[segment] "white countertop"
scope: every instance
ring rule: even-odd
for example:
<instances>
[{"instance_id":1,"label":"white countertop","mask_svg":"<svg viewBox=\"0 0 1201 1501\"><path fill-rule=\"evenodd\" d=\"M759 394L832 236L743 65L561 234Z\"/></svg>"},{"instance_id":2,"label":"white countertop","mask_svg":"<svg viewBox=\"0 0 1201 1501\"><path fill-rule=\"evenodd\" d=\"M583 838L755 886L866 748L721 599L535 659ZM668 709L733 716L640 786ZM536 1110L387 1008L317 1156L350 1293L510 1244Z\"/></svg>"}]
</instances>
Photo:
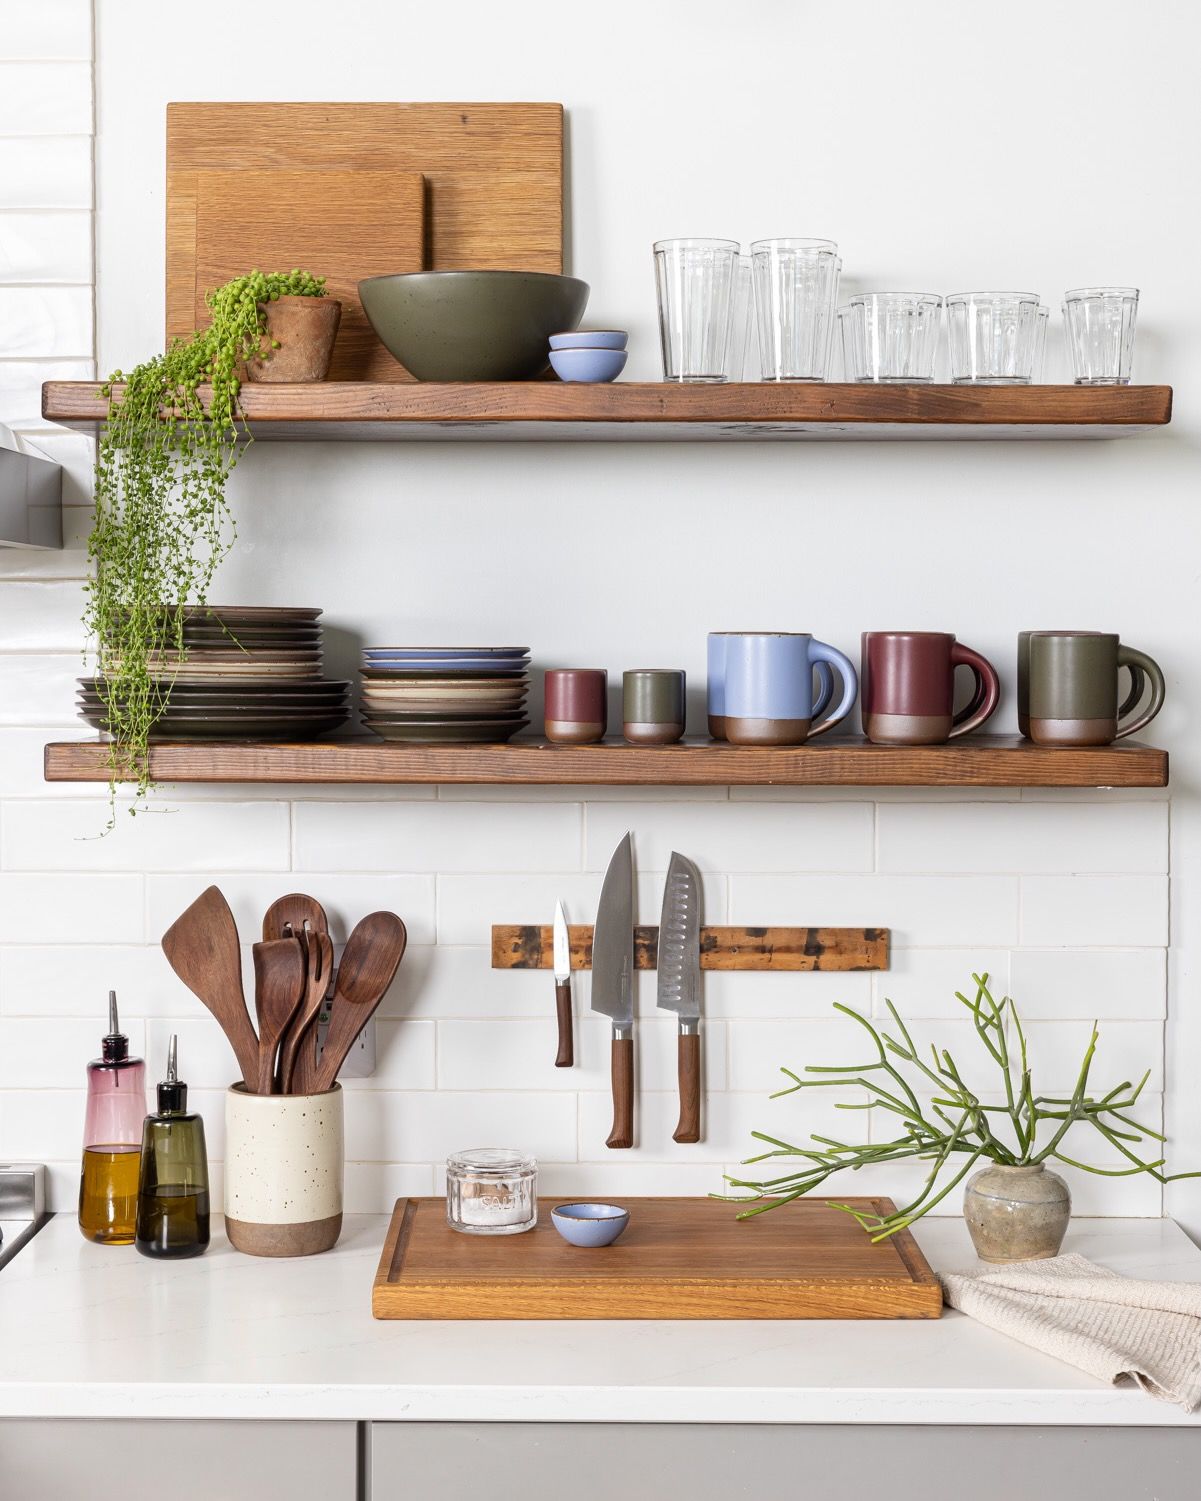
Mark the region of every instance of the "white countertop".
<instances>
[{"instance_id":1,"label":"white countertop","mask_svg":"<svg viewBox=\"0 0 1201 1501\"><path fill-rule=\"evenodd\" d=\"M380 1322L370 1316L371 1288L387 1223L385 1216L350 1217L336 1250L304 1260L274 1262L233 1252L216 1219L213 1244L203 1257L174 1264L149 1261L130 1248L103 1248L83 1242L72 1214L57 1215L0 1275L0 1417L117 1417L508 1421L984 1423L1174 1426L1201 1424L1200 1419L1130 1388L1115 1389L948 1310L938 1321ZM1065 1246L1125 1274L1201 1282L1201 1253L1170 1220L1083 1220L1074 1222ZM916 1236L936 1270L975 1265L961 1220L921 1221Z\"/></svg>"}]
</instances>

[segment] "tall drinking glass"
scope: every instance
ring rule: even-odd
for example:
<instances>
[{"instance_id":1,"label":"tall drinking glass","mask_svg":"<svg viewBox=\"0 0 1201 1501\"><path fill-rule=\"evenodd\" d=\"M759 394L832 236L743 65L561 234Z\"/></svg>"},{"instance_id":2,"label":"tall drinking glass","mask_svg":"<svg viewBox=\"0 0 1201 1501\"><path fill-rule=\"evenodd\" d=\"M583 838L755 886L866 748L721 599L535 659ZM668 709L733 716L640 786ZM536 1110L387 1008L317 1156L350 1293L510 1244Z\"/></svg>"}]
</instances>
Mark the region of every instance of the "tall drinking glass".
<instances>
[{"instance_id":1,"label":"tall drinking glass","mask_svg":"<svg viewBox=\"0 0 1201 1501\"><path fill-rule=\"evenodd\" d=\"M729 382L740 382L758 378L753 356L757 343L754 331L754 316L751 262L749 255L739 255L735 277L734 293L731 299L730 326L727 342L725 373Z\"/></svg>"},{"instance_id":2,"label":"tall drinking glass","mask_svg":"<svg viewBox=\"0 0 1201 1501\"><path fill-rule=\"evenodd\" d=\"M1139 294L1137 288L1101 287L1066 291L1063 309L1067 342L1075 383L1086 385L1117 385L1130 383Z\"/></svg>"},{"instance_id":3,"label":"tall drinking glass","mask_svg":"<svg viewBox=\"0 0 1201 1501\"><path fill-rule=\"evenodd\" d=\"M1049 322L1050 309L1045 305L1040 305L1037 314L1034 353L1032 364L1031 381L1036 384L1041 382L1045 364L1046 345Z\"/></svg>"},{"instance_id":4,"label":"tall drinking glass","mask_svg":"<svg viewBox=\"0 0 1201 1501\"><path fill-rule=\"evenodd\" d=\"M763 380L768 381L825 381L835 322L835 312L841 264L835 243L827 240L786 238L757 241L751 247L756 315Z\"/></svg>"},{"instance_id":5,"label":"tall drinking glass","mask_svg":"<svg viewBox=\"0 0 1201 1501\"><path fill-rule=\"evenodd\" d=\"M655 242L654 252L664 378L668 381L718 383L727 380L727 349L740 250L736 241L712 239L677 239Z\"/></svg>"},{"instance_id":6,"label":"tall drinking glass","mask_svg":"<svg viewBox=\"0 0 1201 1501\"><path fill-rule=\"evenodd\" d=\"M1039 300L1037 294L1001 292L951 294L946 300L952 382L1008 385L1029 384L1032 376L1037 335Z\"/></svg>"}]
</instances>

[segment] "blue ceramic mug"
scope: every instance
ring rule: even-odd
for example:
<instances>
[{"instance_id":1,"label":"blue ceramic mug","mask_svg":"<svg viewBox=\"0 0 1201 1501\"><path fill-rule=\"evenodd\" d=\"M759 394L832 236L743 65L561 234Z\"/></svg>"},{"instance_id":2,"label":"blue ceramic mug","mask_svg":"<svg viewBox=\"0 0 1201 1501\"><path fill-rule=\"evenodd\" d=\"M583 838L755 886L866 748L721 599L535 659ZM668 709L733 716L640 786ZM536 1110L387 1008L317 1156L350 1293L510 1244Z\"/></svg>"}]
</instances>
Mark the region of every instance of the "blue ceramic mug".
<instances>
[{"instance_id":1,"label":"blue ceramic mug","mask_svg":"<svg viewBox=\"0 0 1201 1501\"><path fill-rule=\"evenodd\" d=\"M707 636L707 714L709 735L715 740L726 741L725 711L726 643L730 636L747 633L715 632ZM818 681L818 694L812 705L812 716L819 719L825 712L833 695L834 677L826 660L814 660L813 667Z\"/></svg>"},{"instance_id":2,"label":"blue ceramic mug","mask_svg":"<svg viewBox=\"0 0 1201 1501\"><path fill-rule=\"evenodd\" d=\"M762 633L729 633L725 638L724 691L722 704L726 737L732 745L797 746L833 727L847 717L857 696L858 680L854 666L842 652L807 633ZM824 662L841 680L841 695L834 712L826 713L832 693L813 695L813 667Z\"/></svg>"}]
</instances>

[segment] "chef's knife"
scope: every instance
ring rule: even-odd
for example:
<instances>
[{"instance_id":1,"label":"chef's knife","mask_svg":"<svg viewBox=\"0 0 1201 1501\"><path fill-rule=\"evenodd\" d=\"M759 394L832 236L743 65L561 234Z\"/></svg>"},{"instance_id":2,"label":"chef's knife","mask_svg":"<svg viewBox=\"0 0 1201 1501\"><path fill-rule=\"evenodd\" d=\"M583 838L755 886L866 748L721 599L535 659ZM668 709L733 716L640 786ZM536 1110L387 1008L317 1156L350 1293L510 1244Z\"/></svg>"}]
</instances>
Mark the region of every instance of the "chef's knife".
<instances>
[{"instance_id":1,"label":"chef's knife","mask_svg":"<svg viewBox=\"0 0 1201 1501\"><path fill-rule=\"evenodd\" d=\"M593 934L591 1000L592 1009L608 1017L612 1023L611 1068L614 1113L612 1129L606 1144L611 1148L630 1148L633 1144L633 972L634 968L633 875L631 835L627 833L613 854L605 876Z\"/></svg>"},{"instance_id":2,"label":"chef's knife","mask_svg":"<svg viewBox=\"0 0 1201 1501\"><path fill-rule=\"evenodd\" d=\"M555 1067L572 1067L574 1059L573 1038L573 1014L570 959L570 943L567 922L562 902L557 901L553 927L553 966L554 970L558 1035L558 1047Z\"/></svg>"},{"instance_id":3,"label":"chef's knife","mask_svg":"<svg viewBox=\"0 0 1201 1501\"><path fill-rule=\"evenodd\" d=\"M702 888L698 870L692 861L673 851L667 875L659 929L657 1001L659 1008L675 1012L678 1017L678 1069L680 1113L673 1140L684 1144L700 1141L700 938Z\"/></svg>"}]
</instances>

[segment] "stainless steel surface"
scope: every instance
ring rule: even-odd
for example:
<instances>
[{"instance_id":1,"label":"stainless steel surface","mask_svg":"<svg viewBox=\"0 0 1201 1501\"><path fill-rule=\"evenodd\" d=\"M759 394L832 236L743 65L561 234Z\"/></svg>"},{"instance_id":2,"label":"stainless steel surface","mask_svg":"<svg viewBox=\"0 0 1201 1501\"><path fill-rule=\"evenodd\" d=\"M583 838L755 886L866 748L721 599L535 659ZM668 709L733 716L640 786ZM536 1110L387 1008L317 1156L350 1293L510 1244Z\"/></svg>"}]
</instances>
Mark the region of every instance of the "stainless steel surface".
<instances>
[{"instance_id":1,"label":"stainless steel surface","mask_svg":"<svg viewBox=\"0 0 1201 1501\"><path fill-rule=\"evenodd\" d=\"M562 902L558 901L556 905L553 927L553 962L554 976L557 983L569 982L571 974L570 961L570 946L567 921Z\"/></svg>"},{"instance_id":2,"label":"stainless steel surface","mask_svg":"<svg viewBox=\"0 0 1201 1501\"><path fill-rule=\"evenodd\" d=\"M632 837L628 832L614 852L606 872L594 927L592 961L591 1004L593 1010L611 1018L614 1039L631 1037L633 1024L634 922Z\"/></svg>"},{"instance_id":3,"label":"stainless steel surface","mask_svg":"<svg viewBox=\"0 0 1201 1501\"><path fill-rule=\"evenodd\" d=\"M667 875L660 921L658 955L657 1006L678 1014L680 1032L686 1034L699 1031L700 1001L700 938L702 891L700 875L692 861L673 851Z\"/></svg>"},{"instance_id":4,"label":"stainless steel surface","mask_svg":"<svg viewBox=\"0 0 1201 1501\"><path fill-rule=\"evenodd\" d=\"M0 547L40 549L62 549L62 471L59 465L38 452L24 439L20 448L14 447L7 428L0 425Z\"/></svg>"},{"instance_id":5,"label":"stainless steel surface","mask_svg":"<svg viewBox=\"0 0 1201 1501\"><path fill-rule=\"evenodd\" d=\"M47 1220L45 1168L39 1164L0 1164L0 1269L10 1260Z\"/></svg>"}]
</instances>

